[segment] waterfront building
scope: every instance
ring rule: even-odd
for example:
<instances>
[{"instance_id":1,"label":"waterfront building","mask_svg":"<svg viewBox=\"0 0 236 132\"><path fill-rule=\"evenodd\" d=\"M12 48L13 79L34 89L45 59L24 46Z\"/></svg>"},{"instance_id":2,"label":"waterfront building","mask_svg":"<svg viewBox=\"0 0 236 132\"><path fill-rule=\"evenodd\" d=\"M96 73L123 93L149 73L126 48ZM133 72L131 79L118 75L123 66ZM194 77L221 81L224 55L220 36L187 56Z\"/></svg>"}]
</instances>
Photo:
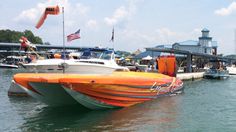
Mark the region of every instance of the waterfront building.
<instances>
[{"instance_id":1,"label":"waterfront building","mask_svg":"<svg viewBox=\"0 0 236 132\"><path fill-rule=\"evenodd\" d=\"M172 45L172 47L173 49L189 51L189 52L200 53L204 54L217 55L217 41L212 41L212 37L209 37L209 32L211 32L207 29L205 28L201 31L203 36L199 37L198 41L194 40L189 40L181 42L177 42Z\"/></svg>"}]
</instances>

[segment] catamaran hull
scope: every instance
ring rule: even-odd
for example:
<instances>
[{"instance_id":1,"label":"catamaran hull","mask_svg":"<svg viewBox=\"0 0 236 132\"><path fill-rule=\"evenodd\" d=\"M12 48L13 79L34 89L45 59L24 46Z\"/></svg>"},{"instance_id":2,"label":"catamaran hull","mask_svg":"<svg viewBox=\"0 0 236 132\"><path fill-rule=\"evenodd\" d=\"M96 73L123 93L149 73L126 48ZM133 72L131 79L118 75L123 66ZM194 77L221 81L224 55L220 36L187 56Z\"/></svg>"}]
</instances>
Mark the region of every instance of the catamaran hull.
<instances>
[{"instance_id":1,"label":"catamaran hull","mask_svg":"<svg viewBox=\"0 0 236 132\"><path fill-rule=\"evenodd\" d=\"M96 110L101 109L105 109L120 108L120 107L110 105L103 102L97 100L91 97L76 91L66 88L64 88L66 92L70 95L79 103L85 107L91 109Z\"/></svg>"},{"instance_id":2,"label":"catamaran hull","mask_svg":"<svg viewBox=\"0 0 236 132\"><path fill-rule=\"evenodd\" d=\"M106 103L106 102L99 99L94 98L96 97L89 96L85 94L78 91L77 91L64 87L65 91L69 94L78 102L85 107L89 109L96 110L103 109L120 108L125 107L120 104L116 105L109 103ZM151 98L146 100L146 101L149 100L164 96L171 96L175 95L180 94L183 92L183 87L182 87L178 89L178 90L159 95L156 95L156 97L151 97ZM129 106L144 102L145 101L137 101L133 102L128 102L131 104L124 104L128 106ZM110 102L113 100L111 98ZM122 103L121 101L120 103Z\"/></svg>"},{"instance_id":3,"label":"catamaran hull","mask_svg":"<svg viewBox=\"0 0 236 132\"><path fill-rule=\"evenodd\" d=\"M57 106L77 105L80 105L62 88L60 84L52 83L41 83L29 82L29 86L33 88L27 88L23 86L18 84L18 86L24 90L27 94L36 99L46 104L54 107Z\"/></svg>"},{"instance_id":4,"label":"catamaran hull","mask_svg":"<svg viewBox=\"0 0 236 132\"><path fill-rule=\"evenodd\" d=\"M181 93L183 89L183 82L180 80L173 77L169 77L164 75L155 73L125 72L120 72L109 75L89 75L67 74L25 74L16 74L14 77L15 82L19 84L28 94L37 99L51 106L74 105L81 105L90 109L105 109L127 107L163 96L169 96L174 94Z\"/></svg>"},{"instance_id":5,"label":"catamaran hull","mask_svg":"<svg viewBox=\"0 0 236 132\"><path fill-rule=\"evenodd\" d=\"M30 82L29 84L36 92L33 93L35 94L31 94L32 96L40 101L41 101L51 106L59 106L70 105L74 105L78 104L71 96L67 94L63 88L62 88L60 84L54 83L46 83Z\"/></svg>"}]
</instances>

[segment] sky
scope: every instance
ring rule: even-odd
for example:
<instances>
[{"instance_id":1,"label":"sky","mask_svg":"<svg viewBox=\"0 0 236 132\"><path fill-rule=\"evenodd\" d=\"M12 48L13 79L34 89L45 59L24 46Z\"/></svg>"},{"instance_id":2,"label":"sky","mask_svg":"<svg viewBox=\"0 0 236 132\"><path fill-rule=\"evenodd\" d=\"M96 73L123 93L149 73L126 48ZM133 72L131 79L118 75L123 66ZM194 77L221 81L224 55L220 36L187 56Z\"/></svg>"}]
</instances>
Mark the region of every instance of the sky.
<instances>
[{"instance_id":1,"label":"sky","mask_svg":"<svg viewBox=\"0 0 236 132\"><path fill-rule=\"evenodd\" d=\"M7 29L19 31L30 30L36 35L42 38L44 42L49 42L53 45L62 45L63 41L62 14L56 15L49 15L40 29L36 29L35 26L46 7L58 5L61 7L63 6L65 10L65 36L75 32L80 29L81 38L65 44L69 46L75 46L92 47L97 46L115 48L115 50L122 50L132 52L136 51L138 49L144 51L146 47L152 47L163 44L165 45L188 40L198 40L198 37L201 36L201 31L204 27L210 30L210 36L213 37L213 40L218 42L218 53L229 54L235 54L236 52L235 34L236 30L236 1L230 0L145 0L36 0L22 0L18 1L8 0L2 0L2 4L0 6L0 13L1 17L0 24L0 29ZM110 42L113 26L114 28L114 43Z\"/></svg>"}]
</instances>

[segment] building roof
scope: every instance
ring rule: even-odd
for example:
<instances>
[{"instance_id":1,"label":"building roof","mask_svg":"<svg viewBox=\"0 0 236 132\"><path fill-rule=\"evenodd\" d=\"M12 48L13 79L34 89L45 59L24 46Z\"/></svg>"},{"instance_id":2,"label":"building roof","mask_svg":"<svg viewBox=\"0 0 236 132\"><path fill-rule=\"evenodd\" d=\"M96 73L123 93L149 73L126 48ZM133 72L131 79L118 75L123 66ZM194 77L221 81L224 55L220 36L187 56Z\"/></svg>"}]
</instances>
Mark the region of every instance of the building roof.
<instances>
[{"instance_id":1,"label":"building roof","mask_svg":"<svg viewBox=\"0 0 236 132\"><path fill-rule=\"evenodd\" d=\"M154 47L156 48L172 48L172 45L158 45L156 46Z\"/></svg>"},{"instance_id":2,"label":"building roof","mask_svg":"<svg viewBox=\"0 0 236 132\"><path fill-rule=\"evenodd\" d=\"M202 32L208 32L210 31L206 28L202 29Z\"/></svg>"},{"instance_id":3,"label":"building roof","mask_svg":"<svg viewBox=\"0 0 236 132\"><path fill-rule=\"evenodd\" d=\"M176 44L183 45L188 45L193 46L197 46L199 42L194 40L186 40L188 41L179 42Z\"/></svg>"},{"instance_id":4,"label":"building roof","mask_svg":"<svg viewBox=\"0 0 236 132\"><path fill-rule=\"evenodd\" d=\"M143 52L135 56L134 58L140 59L145 57L148 56L155 57L160 56L161 53L159 52L146 51L144 52Z\"/></svg>"}]
</instances>

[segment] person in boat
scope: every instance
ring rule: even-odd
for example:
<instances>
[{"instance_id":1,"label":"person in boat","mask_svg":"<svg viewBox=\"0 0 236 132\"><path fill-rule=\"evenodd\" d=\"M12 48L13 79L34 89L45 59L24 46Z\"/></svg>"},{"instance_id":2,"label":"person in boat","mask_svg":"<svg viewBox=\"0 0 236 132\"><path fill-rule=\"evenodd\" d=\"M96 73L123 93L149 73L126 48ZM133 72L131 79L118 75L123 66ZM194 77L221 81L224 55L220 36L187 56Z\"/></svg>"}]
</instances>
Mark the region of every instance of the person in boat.
<instances>
[{"instance_id":1,"label":"person in boat","mask_svg":"<svg viewBox=\"0 0 236 132\"><path fill-rule=\"evenodd\" d=\"M156 59L156 69L158 72L158 67L159 55Z\"/></svg>"},{"instance_id":2,"label":"person in boat","mask_svg":"<svg viewBox=\"0 0 236 132\"><path fill-rule=\"evenodd\" d=\"M137 62L133 65L135 65L135 70L136 72L140 72L141 71L138 66L139 66L139 63Z\"/></svg>"},{"instance_id":3,"label":"person in boat","mask_svg":"<svg viewBox=\"0 0 236 132\"><path fill-rule=\"evenodd\" d=\"M30 55L28 54L25 59L25 63L31 63L32 61Z\"/></svg>"},{"instance_id":4,"label":"person in boat","mask_svg":"<svg viewBox=\"0 0 236 132\"><path fill-rule=\"evenodd\" d=\"M37 58L35 54L30 54L31 63L32 62L36 62Z\"/></svg>"}]
</instances>

